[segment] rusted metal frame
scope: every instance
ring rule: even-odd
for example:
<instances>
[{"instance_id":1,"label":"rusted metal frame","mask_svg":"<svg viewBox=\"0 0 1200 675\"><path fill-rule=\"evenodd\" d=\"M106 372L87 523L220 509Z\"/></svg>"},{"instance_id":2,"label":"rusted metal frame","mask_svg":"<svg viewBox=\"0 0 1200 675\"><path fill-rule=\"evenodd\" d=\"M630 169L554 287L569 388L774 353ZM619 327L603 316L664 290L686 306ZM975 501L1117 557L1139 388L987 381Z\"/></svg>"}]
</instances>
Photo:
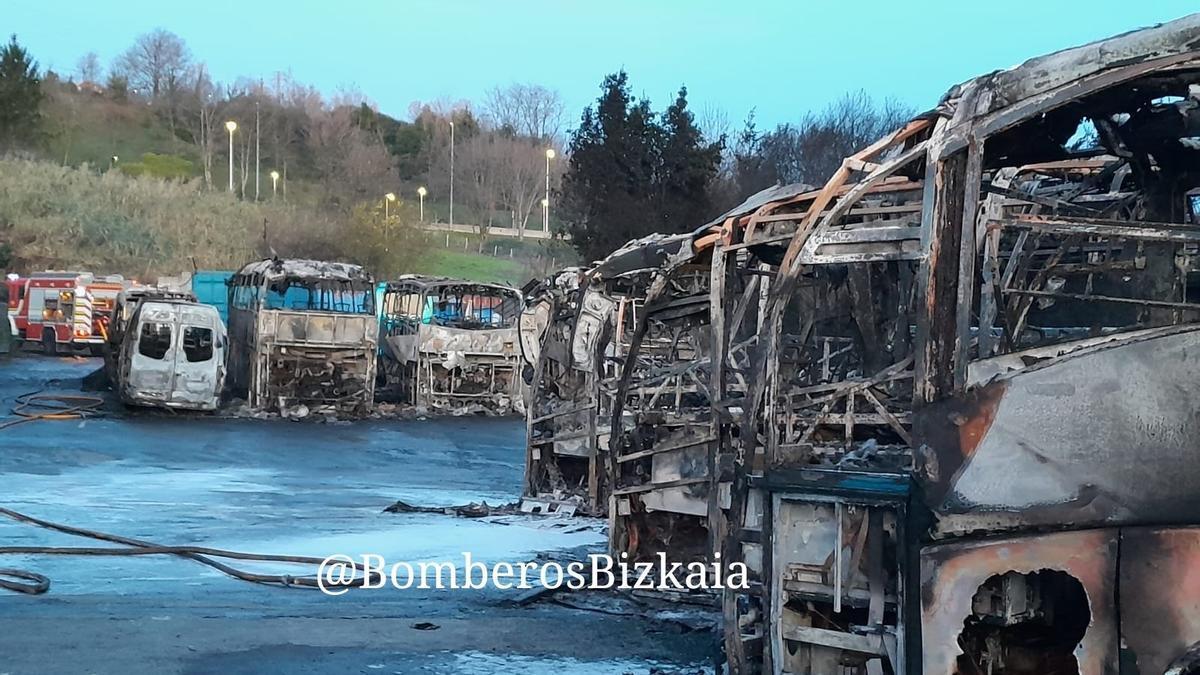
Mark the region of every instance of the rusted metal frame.
<instances>
[{"instance_id":1,"label":"rusted metal frame","mask_svg":"<svg viewBox=\"0 0 1200 675\"><path fill-rule=\"evenodd\" d=\"M937 400L953 391L954 379L953 369L959 251L963 211L962 199L967 160L966 152L945 155L940 145L932 148L927 164L925 206L922 225L926 256L918 281L917 343L913 394L916 407ZM939 137L944 124L940 121L933 135Z\"/></svg>"},{"instance_id":2,"label":"rusted metal frame","mask_svg":"<svg viewBox=\"0 0 1200 675\"><path fill-rule=\"evenodd\" d=\"M658 271L647 289L641 313L635 313L633 334L630 340L626 357L621 363L620 372L612 392L608 456L606 473L610 478L610 510L609 551L615 552L620 537L623 533L622 521L617 517L616 497L625 494L618 492L617 481L621 473L617 458L623 434L623 420L624 404L636 366L638 354L650 323L649 318L660 304L669 283L678 266L673 266Z\"/></svg>"},{"instance_id":3,"label":"rusted metal frame","mask_svg":"<svg viewBox=\"0 0 1200 675\"><path fill-rule=\"evenodd\" d=\"M1156 223L1140 221L1094 220L1071 219L1063 217L1052 218L1035 216L1022 218L1018 217L995 220L987 224L991 228L997 228L1028 230L1040 233L1063 235L1073 234L1158 242L1196 243L1200 242L1200 226L1168 223Z\"/></svg>"},{"instance_id":4,"label":"rusted metal frame","mask_svg":"<svg viewBox=\"0 0 1200 675\"><path fill-rule=\"evenodd\" d=\"M708 456L709 494L707 513L710 551L721 555L725 565L741 559L741 525L747 500L744 467L722 461L724 457L734 458L732 452L726 452L726 447L731 441L720 407L729 399L725 369L727 361L737 368L733 356L736 346L730 345L746 314L747 307L758 287L758 276L751 277L739 298L730 321L727 299L738 253L719 242L712 252L710 295L710 339L711 343L710 396L710 434L713 439ZM741 634L738 610L738 590L726 588L722 593L722 606L725 652L730 671L739 674L745 672L748 666ZM720 499L722 482L730 485L730 501L728 513L721 506Z\"/></svg>"},{"instance_id":5,"label":"rusted metal frame","mask_svg":"<svg viewBox=\"0 0 1200 675\"><path fill-rule=\"evenodd\" d=\"M859 389L876 386L891 381L912 377L911 371L906 370L914 363L911 356L889 366L868 378L818 384L795 389L789 392L785 396L792 397L830 391L835 392L846 389Z\"/></svg>"},{"instance_id":6,"label":"rusted metal frame","mask_svg":"<svg viewBox=\"0 0 1200 675\"><path fill-rule=\"evenodd\" d=\"M978 358L983 359L994 355L996 348L996 338L992 334L997 314L998 287L997 282L1000 277L999 263L1000 249L1000 231L987 228L987 222L1002 215L1003 204L1000 199L989 196L983 202L976 220L975 232L977 238L982 237L983 241L979 248L982 253L979 329L978 336ZM1008 188L1017 172L1011 169L1002 169L994 175L991 182L993 186Z\"/></svg>"},{"instance_id":7,"label":"rusted metal frame","mask_svg":"<svg viewBox=\"0 0 1200 675\"><path fill-rule=\"evenodd\" d=\"M596 405L594 401L586 404L580 407L562 410L535 418L530 421L530 424L536 424L540 423L561 417L575 414L595 409Z\"/></svg>"},{"instance_id":8,"label":"rusted metal frame","mask_svg":"<svg viewBox=\"0 0 1200 675\"><path fill-rule=\"evenodd\" d=\"M1025 291L1036 291L1044 284L1049 272L1070 249L1077 244L1081 235L1070 235L1062 242L1051 257L1026 288ZM1013 344L1017 344L1025 326L1026 321L1034 300L1032 295L1023 292L1024 297L1017 298L1018 307L1016 312L1015 321L1011 324L1011 339ZM1012 294L1014 291L1002 291Z\"/></svg>"},{"instance_id":9,"label":"rusted metal frame","mask_svg":"<svg viewBox=\"0 0 1200 675\"><path fill-rule=\"evenodd\" d=\"M870 389L864 389L862 392L863 397L870 403L884 420L904 441L907 445L912 446L913 441L911 435L899 420L886 407L875 395Z\"/></svg>"},{"instance_id":10,"label":"rusted metal frame","mask_svg":"<svg viewBox=\"0 0 1200 675\"><path fill-rule=\"evenodd\" d=\"M554 320L558 307L558 297L553 294L550 298L550 304L546 328L539 342L540 346L533 379L533 388L530 394L530 409L527 416L527 439L526 460L525 493L530 497L536 497L536 478L540 464L540 460L534 460L533 430L533 426L538 421L533 418L534 407L540 398L542 381L545 371L546 352L554 327ZM418 394L414 388L414 397Z\"/></svg>"},{"instance_id":11,"label":"rusted metal frame","mask_svg":"<svg viewBox=\"0 0 1200 675\"><path fill-rule=\"evenodd\" d=\"M816 216L822 212L850 175L850 165L846 161L816 198L806 217L790 243L780 267L778 287L772 291L768 306L770 321L765 352L767 367L777 362L778 340L784 308L799 276L799 256L813 232ZM823 227L849 210L860 197L901 168L927 152L929 141L921 141L880 167L872 174L846 192L842 200L820 220ZM900 130L868 147L850 158L864 160L887 148L929 128L930 120L916 120ZM749 409L756 412L762 399L761 387L755 386L754 395L749 397Z\"/></svg>"},{"instance_id":12,"label":"rusted metal frame","mask_svg":"<svg viewBox=\"0 0 1200 675\"><path fill-rule=\"evenodd\" d=\"M1084 217L1095 217L1102 213L1098 210L1086 207L1068 200L1015 191L1008 187L994 184L986 187L986 192L990 195L1001 196L1007 198L1009 206L1018 203L1034 204L1052 209L1056 212L1065 211L1077 213Z\"/></svg>"},{"instance_id":13,"label":"rusted metal frame","mask_svg":"<svg viewBox=\"0 0 1200 675\"><path fill-rule=\"evenodd\" d=\"M967 123L972 126L978 138L985 139L1019 124L1035 116L1052 110L1106 88L1112 87L1148 74L1174 66L1197 61L1195 52L1187 52L1157 59L1152 59L1092 74L1070 82L1051 90L982 116L955 124L955 128ZM957 136L948 140L943 154L949 155L964 148L967 142L965 137Z\"/></svg>"},{"instance_id":14,"label":"rusted metal frame","mask_svg":"<svg viewBox=\"0 0 1200 675\"><path fill-rule=\"evenodd\" d=\"M685 371L682 375L687 376L689 380L691 380L695 388L694 390L704 394L707 399L711 400L712 396L708 384L702 382L696 374L696 369L692 368Z\"/></svg>"},{"instance_id":15,"label":"rusted metal frame","mask_svg":"<svg viewBox=\"0 0 1200 675\"><path fill-rule=\"evenodd\" d=\"M615 496L626 496L648 492L661 489L693 485L710 482L708 477L693 477L655 483L647 483L613 490L612 494Z\"/></svg>"},{"instance_id":16,"label":"rusted metal frame","mask_svg":"<svg viewBox=\"0 0 1200 675\"><path fill-rule=\"evenodd\" d=\"M959 250L957 292L953 365L953 381L955 390L961 390L965 385L970 352L973 301L976 284L976 268L977 254L976 227L982 178L983 155L985 151L984 143L973 136L968 141L963 194Z\"/></svg>"},{"instance_id":17,"label":"rusted metal frame","mask_svg":"<svg viewBox=\"0 0 1200 675\"><path fill-rule=\"evenodd\" d=\"M807 444L811 441L812 437L819 425L817 422L806 426L797 443L802 445ZM831 415L834 407L837 401L840 397L830 397L821 410L817 417L819 419L827 418L832 419Z\"/></svg>"},{"instance_id":18,"label":"rusted metal frame","mask_svg":"<svg viewBox=\"0 0 1200 675\"><path fill-rule=\"evenodd\" d=\"M716 438L711 435L706 435L701 437L689 439L685 441L660 446L624 455L617 458L617 463L624 463L652 456L658 454L702 445L711 444Z\"/></svg>"},{"instance_id":19,"label":"rusted metal frame","mask_svg":"<svg viewBox=\"0 0 1200 675\"><path fill-rule=\"evenodd\" d=\"M854 205L866 194L871 192L900 169L925 155L928 149L929 140L917 142L912 146L884 164L877 166L876 170L852 187L832 209L822 214L820 224L824 226L830 224L853 210ZM897 139L873 151L878 152L902 140ZM860 155L868 151L864 150Z\"/></svg>"},{"instance_id":20,"label":"rusted metal frame","mask_svg":"<svg viewBox=\"0 0 1200 675\"><path fill-rule=\"evenodd\" d=\"M1103 302L1183 310L1194 311L1200 310L1200 304L1183 302L1163 301L1146 299L1128 298L1080 293L1069 293L1033 290L1005 289L1005 292L1018 295L1067 299L1096 302Z\"/></svg>"},{"instance_id":21,"label":"rusted metal frame","mask_svg":"<svg viewBox=\"0 0 1200 675\"><path fill-rule=\"evenodd\" d=\"M843 415L844 433L844 445L848 451L853 445L853 437L855 418L855 402L857 397L855 391L851 390L846 394L845 414Z\"/></svg>"}]
</instances>

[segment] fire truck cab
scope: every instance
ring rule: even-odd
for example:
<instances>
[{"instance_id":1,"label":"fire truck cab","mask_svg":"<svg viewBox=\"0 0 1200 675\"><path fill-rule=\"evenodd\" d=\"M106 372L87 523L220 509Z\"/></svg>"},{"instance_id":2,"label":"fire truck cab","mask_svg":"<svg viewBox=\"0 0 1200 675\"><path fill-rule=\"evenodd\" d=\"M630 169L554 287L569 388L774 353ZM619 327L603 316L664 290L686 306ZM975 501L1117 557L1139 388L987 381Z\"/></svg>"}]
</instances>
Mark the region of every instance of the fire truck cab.
<instances>
[{"instance_id":1,"label":"fire truck cab","mask_svg":"<svg viewBox=\"0 0 1200 675\"><path fill-rule=\"evenodd\" d=\"M103 278L98 281L92 273L65 271L48 271L33 274L25 281L23 298L19 300L15 321L19 337L25 341L41 343L45 354L85 349L99 355L104 341L104 334L112 311L113 301L125 281L117 276Z\"/></svg>"}]
</instances>

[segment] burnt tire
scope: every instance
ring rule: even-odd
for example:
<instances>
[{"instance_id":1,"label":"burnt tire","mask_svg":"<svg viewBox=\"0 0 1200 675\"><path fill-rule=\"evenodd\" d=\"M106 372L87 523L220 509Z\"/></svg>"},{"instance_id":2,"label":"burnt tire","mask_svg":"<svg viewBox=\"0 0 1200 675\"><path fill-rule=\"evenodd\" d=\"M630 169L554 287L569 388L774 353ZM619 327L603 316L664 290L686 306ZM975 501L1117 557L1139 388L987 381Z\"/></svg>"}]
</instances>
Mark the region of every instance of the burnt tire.
<instances>
[{"instance_id":1,"label":"burnt tire","mask_svg":"<svg viewBox=\"0 0 1200 675\"><path fill-rule=\"evenodd\" d=\"M57 343L56 336L53 330L49 329L43 330L42 343L43 354L50 356L57 355Z\"/></svg>"}]
</instances>

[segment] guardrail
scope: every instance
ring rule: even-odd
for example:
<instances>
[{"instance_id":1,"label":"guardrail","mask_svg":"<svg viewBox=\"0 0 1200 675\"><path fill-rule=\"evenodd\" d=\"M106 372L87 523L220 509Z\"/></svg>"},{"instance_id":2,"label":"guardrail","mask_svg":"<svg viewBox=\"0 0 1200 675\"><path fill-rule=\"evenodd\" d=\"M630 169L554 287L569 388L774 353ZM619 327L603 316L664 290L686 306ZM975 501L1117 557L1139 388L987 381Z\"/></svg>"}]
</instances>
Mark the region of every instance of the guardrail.
<instances>
[{"instance_id":1,"label":"guardrail","mask_svg":"<svg viewBox=\"0 0 1200 675\"><path fill-rule=\"evenodd\" d=\"M478 226L463 224L436 223L423 223L421 227L428 230L469 234L478 234ZM524 229L523 238L529 239L548 240L555 238L569 239L569 235L559 235L539 229ZM522 237L522 231L517 228L501 227L493 226L487 230L488 236L508 237L518 239Z\"/></svg>"}]
</instances>

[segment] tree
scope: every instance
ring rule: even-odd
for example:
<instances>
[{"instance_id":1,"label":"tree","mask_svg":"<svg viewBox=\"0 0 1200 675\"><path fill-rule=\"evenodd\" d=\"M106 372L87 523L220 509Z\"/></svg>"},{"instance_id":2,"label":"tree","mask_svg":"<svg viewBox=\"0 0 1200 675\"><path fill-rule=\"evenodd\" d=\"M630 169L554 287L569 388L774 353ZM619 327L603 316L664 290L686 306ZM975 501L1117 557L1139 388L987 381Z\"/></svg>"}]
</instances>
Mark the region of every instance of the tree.
<instances>
[{"instance_id":1,"label":"tree","mask_svg":"<svg viewBox=\"0 0 1200 675\"><path fill-rule=\"evenodd\" d=\"M116 67L138 94L148 97L155 108L166 120L170 131L174 134L182 113L183 100L186 96L191 68L189 51L180 37L166 30L157 29L138 37L133 46L118 58Z\"/></svg>"},{"instance_id":2,"label":"tree","mask_svg":"<svg viewBox=\"0 0 1200 675\"><path fill-rule=\"evenodd\" d=\"M685 232L699 225L710 211L707 190L717 174L724 139L704 139L687 107L687 89L681 89L674 103L660 116L655 115L648 100L630 97L627 73L621 71L605 78L596 106L585 109L570 144L568 169L563 179L561 201L574 244L584 257L598 260L629 240L657 232Z\"/></svg>"},{"instance_id":3,"label":"tree","mask_svg":"<svg viewBox=\"0 0 1200 675\"><path fill-rule=\"evenodd\" d=\"M77 61L76 68L76 75L81 84L86 82L93 83L97 83L101 80L102 70L98 55L94 52L88 52Z\"/></svg>"},{"instance_id":4,"label":"tree","mask_svg":"<svg viewBox=\"0 0 1200 675\"><path fill-rule=\"evenodd\" d=\"M43 94L36 64L25 49L20 46L14 33L7 44L0 51L0 150L32 145L40 134L41 116L39 109L43 99Z\"/></svg>"},{"instance_id":5,"label":"tree","mask_svg":"<svg viewBox=\"0 0 1200 675\"><path fill-rule=\"evenodd\" d=\"M821 185L837 170L844 158L900 126L913 116L912 110L890 99L878 105L865 91L846 93L819 113L807 113L795 124L785 123L766 133L757 132L752 112L735 148L733 177L739 197L736 201L773 184L804 183Z\"/></svg>"},{"instance_id":6,"label":"tree","mask_svg":"<svg viewBox=\"0 0 1200 675\"><path fill-rule=\"evenodd\" d=\"M663 114L663 147L661 153L661 167L658 178L662 224L666 231L681 231L697 227L711 217L713 213L709 197L709 187L720 165L725 139L723 134L712 140L705 139L688 107L686 86L678 92L676 100Z\"/></svg>"},{"instance_id":7,"label":"tree","mask_svg":"<svg viewBox=\"0 0 1200 675\"><path fill-rule=\"evenodd\" d=\"M551 143L556 141L562 126L564 105L558 93L539 85L527 84L513 84L503 88L495 87L488 91L483 109L495 129L510 134Z\"/></svg>"},{"instance_id":8,"label":"tree","mask_svg":"<svg viewBox=\"0 0 1200 675\"><path fill-rule=\"evenodd\" d=\"M114 70L120 73L137 92L148 97L153 101L177 89L181 84L188 69L190 58L188 50L182 39L173 33L160 28L138 36L133 45L117 59Z\"/></svg>"},{"instance_id":9,"label":"tree","mask_svg":"<svg viewBox=\"0 0 1200 675\"><path fill-rule=\"evenodd\" d=\"M107 79L105 90L109 98L115 102L124 103L128 102L128 80L119 74L115 73L110 73Z\"/></svg>"}]
</instances>

